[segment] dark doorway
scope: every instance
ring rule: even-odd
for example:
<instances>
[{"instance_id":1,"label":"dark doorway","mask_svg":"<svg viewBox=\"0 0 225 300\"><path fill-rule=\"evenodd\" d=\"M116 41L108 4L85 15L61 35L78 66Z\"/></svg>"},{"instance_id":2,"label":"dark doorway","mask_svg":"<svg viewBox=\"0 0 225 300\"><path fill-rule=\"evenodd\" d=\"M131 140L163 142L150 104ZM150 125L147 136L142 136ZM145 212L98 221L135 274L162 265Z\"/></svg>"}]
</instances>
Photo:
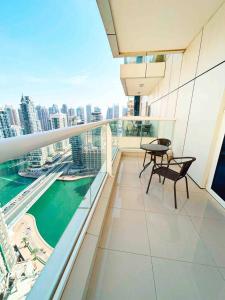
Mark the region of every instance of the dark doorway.
<instances>
[{"instance_id":1,"label":"dark doorway","mask_svg":"<svg viewBox=\"0 0 225 300\"><path fill-rule=\"evenodd\" d=\"M225 201L225 137L224 137L220 153L216 168L214 178L212 184L212 190Z\"/></svg>"}]
</instances>

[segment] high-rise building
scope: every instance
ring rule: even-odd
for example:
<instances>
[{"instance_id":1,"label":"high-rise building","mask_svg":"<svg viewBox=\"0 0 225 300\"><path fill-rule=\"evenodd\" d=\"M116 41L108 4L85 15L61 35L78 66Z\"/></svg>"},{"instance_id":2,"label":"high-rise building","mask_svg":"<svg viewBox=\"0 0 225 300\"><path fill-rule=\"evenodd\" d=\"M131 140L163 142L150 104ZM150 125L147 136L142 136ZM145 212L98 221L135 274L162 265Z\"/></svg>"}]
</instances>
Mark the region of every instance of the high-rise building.
<instances>
[{"instance_id":1,"label":"high-rise building","mask_svg":"<svg viewBox=\"0 0 225 300\"><path fill-rule=\"evenodd\" d=\"M128 112L128 108L127 107L123 107L122 112L122 116L127 116Z\"/></svg>"},{"instance_id":2,"label":"high-rise building","mask_svg":"<svg viewBox=\"0 0 225 300\"><path fill-rule=\"evenodd\" d=\"M58 113L50 115L50 125L51 129L57 129L67 127L67 115L61 113ZM69 140L67 139L65 139L65 140L57 142L55 145L55 149L58 151L64 151L68 149L69 144Z\"/></svg>"},{"instance_id":3,"label":"high-rise building","mask_svg":"<svg viewBox=\"0 0 225 300\"><path fill-rule=\"evenodd\" d=\"M14 133L11 127L11 126L8 114L3 108L0 108L0 137L2 138L6 138L14 136Z\"/></svg>"},{"instance_id":4,"label":"high-rise building","mask_svg":"<svg viewBox=\"0 0 225 300\"><path fill-rule=\"evenodd\" d=\"M22 112L20 108L18 108L18 113L20 126L23 128L24 127L23 124L23 119Z\"/></svg>"},{"instance_id":5,"label":"high-rise building","mask_svg":"<svg viewBox=\"0 0 225 300\"><path fill-rule=\"evenodd\" d=\"M113 118L119 118L119 105L114 105L113 110Z\"/></svg>"},{"instance_id":6,"label":"high-rise building","mask_svg":"<svg viewBox=\"0 0 225 300\"><path fill-rule=\"evenodd\" d=\"M68 108L66 104L63 104L61 109L61 113L66 114L66 116L68 112Z\"/></svg>"},{"instance_id":7,"label":"high-rise building","mask_svg":"<svg viewBox=\"0 0 225 300\"><path fill-rule=\"evenodd\" d=\"M73 108L69 108L68 111L68 116L71 117L75 116L75 109Z\"/></svg>"},{"instance_id":8,"label":"high-rise building","mask_svg":"<svg viewBox=\"0 0 225 300\"><path fill-rule=\"evenodd\" d=\"M34 105L33 101L28 97L30 96L22 96L20 105L22 118L23 119L22 124L23 122L23 130L24 134L30 134L35 132L40 131L40 121L38 120L36 111Z\"/></svg>"},{"instance_id":9,"label":"high-rise building","mask_svg":"<svg viewBox=\"0 0 225 300\"><path fill-rule=\"evenodd\" d=\"M81 122L84 122L85 121L84 110L84 109L81 105L79 108L78 106L76 110L76 114L78 118L78 120L79 118Z\"/></svg>"},{"instance_id":10,"label":"high-rise building","mask_svg":"<svg viewBox=\"0 0 225 300\"><path fill-rule=\"evenodd\" d=\"M83 154L82 156L83 146L82 135L78 135L71 138L70 139L71 148L72 152L72 158L76 168L80 169L83 168Z\"/></svg>"},{"instance_id":11,"label":"high-rise building","mask_svg":"<svg viewBox=\"0 0 225 300\"><path fill-rule=\"evenodd\" d=\"M96 106L95 108L94 106L94 112L98 112L97 113L101 112L101 108L100 108Z\"/></svg>"},{"instance_id":12,"label":"high-rise building","mask_svg":"<svg viewBox=\"0 0 225 300\"><path fill-rule=\"evenodd\" d=\"M9 238L7 225L6 225L3 213L1 207L0 209L0 253L3 257L6 269L10 272L15 264L16 262L16 256L13 248L11 244L10 238Z\"/></svg>"},{"instance_id":13,"label":"high-rise building","mask_svg":"<svg viewBox=\"0 0 225 300\"><path fill-rule=\"evenodd\" d=\"M11 125L12 136L19 136L23 134L23 132L21 126L13 125Z\"/></svg>"},{"instance_id":14,"label":"high-rise building","mask_svg":"<svg viewBox=\"0 0 225 300\"><path fill-rule=\"evenodd\" d=\"M129 97L128 99L127 106L128 110L127 115L130 116L134 116L134 97Z\"/></svg>"},{"instance_id":15,"label":"high-rise building","mask_svg":"<svg viewBox=\"0 0 225 300\"><path fill-rule=\"evenodd\" d=\"M89 103L87 106L86 104L86 119L87 123L90 123L92 120L92 115L91 117L92 111L92 107Z\"/></svg>"},{"instance_id":16,"label":"high-rise building","mask_svg":"<svg viewBox=\"0 0 225 300\"><path fill-rule=\"evenodd\" d=\"M48 157L47 148L48 147L41 147L43 148L36 149L29 153L28 152L27 158L28 163L29 161L29 166L33 168L41 168L46 162Z\"/></svg>"},{"instance_id":17,"label":"high-rise building","mask_svg":"<svg viewBox=\"0 0 225 300\"><path fill-rule=\"evenodd\" d=\"M10 123L12 125L14 125L19 126L20 124L18 114L16 109L12 106L6 105L5 107L5 111L6 111L9 117Z\"/></svg>"},{"instance_id":18,"label":"high-rise building","mask_svg":"<svg viewBox=\"0 0 225 300\"><path fill-rule=\"evenodd\" d=\"M92 112L92 122L101 121L103 119L102 114L101 112Z\"/></svg>"},{"instance_id":19,"label":"high-rise building","mask_svg":"<svg viewBox=\"0 0 225 300\"><path fill-rule=\"evenodd\" d=\"M68 126L76 125L74 123L74 122L76 119L75 113L75 109L74 108L70 108L69 107L67 116L68 122Z\"/></svg>"},{"instance_id":20,"label":"high-rise building","mask_svg":"<svg viewBox=\"0 0 225 300\"><path fill-rule=\"evenodd\" d=\"M106 119L113 119L113 107L108 107L106 117Z\"/></svg>"},{"instance_id":21,"label":"high-rise building","mask_svg":"<svg viewBox=\"0 0 225 300\"><path fill-rule=\"evenodd\" d=\"M49 120L50 118L50 123L51 129L56 129L60 128L67 127L67 116L65 114L59 113L54 114L50 115Z\"/></svg>"},{"instance_id":22,"label":"high-rise building","mask_svg":"<svg viewBox=\"0 0 225 300\"><path fill-rule=\"evenodd\" d=\"M39 120L41 125L41 129L44 131L46 131L50 129L49 122L49 116L48 109L45 107L40 106L36 106L37 116Z\"/></svg>"},{"instance_id":23,"label":"high-rise building","mask_svg":"<svg viewBox=\"0 0 225 300\"><path fill-rule=\"evenodd\" d=\"M49 114L54 114L59 113L59 109L57 105L55 104L54 104L50 107L49 108Z\"/></svg>"},{"instance_id":24,"label":"high-rise building","mask_svg":"<svg viewBox=\"0 0 225 300\"><path fill-rule=\"evenodd\" d=\"M83 167L90 172L94 172L95 173L99 171L101 167L101 149L98 147L97 147L90 144L83 148L82 154L83 158Z\"/></svg>"}]
</instances>

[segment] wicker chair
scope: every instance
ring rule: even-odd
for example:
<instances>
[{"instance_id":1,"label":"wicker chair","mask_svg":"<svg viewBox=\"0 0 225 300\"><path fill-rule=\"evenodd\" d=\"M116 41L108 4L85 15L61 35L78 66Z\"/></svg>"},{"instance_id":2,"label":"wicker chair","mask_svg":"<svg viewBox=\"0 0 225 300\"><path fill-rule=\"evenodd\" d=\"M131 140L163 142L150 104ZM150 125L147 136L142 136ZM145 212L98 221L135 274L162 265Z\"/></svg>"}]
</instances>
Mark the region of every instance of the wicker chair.
<instances>
[{"instance_id":1,"label":"wicker chair","mask_svg":"<svg viewBox=\"0 0 225 300\"><path fill-rule=\"evenodd\" d=\"M175 157L171 159L170 159L167 164L154 164L146 192L146 194L148 193L151 182L151 181L153 174L157 174L160 180L160 176L164 177L163 181L163 185L164 183L166 178L171 180L174 181L174 197L175 209L177 209L176 185L177 181L178 181L183 178L185 178L186 186L187 198L189 198L189 194L187 176L187 172L191 165L196 159L197 158L191 157ZM170 167L171 166L178 166L180 167L180 171L176 171L168 167ZM172 164L171 161L176 161Z\"/></svg>"}]
</instances>

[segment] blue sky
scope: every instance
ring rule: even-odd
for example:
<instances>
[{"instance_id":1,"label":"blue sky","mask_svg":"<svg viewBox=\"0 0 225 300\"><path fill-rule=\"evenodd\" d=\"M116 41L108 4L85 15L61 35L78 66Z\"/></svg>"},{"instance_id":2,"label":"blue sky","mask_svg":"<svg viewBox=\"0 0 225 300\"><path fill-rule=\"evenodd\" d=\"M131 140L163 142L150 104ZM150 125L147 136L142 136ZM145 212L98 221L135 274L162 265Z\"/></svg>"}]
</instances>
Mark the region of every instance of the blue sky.
<instances>
[{"instance_id":1,"label":"blue sky","mask_svg":"<svg viewBox=\"0 0 225 300\"><path fill-rule=\"evenodd\" d=\"M0 17L0 105L11 104L18 106L22 94L31 96L35 103L48 106L54 103L60 105L64 103L74 107L88 103L101 106L105 108L112 103L121 103L125 105L126 101L119 78L119 66L122 59L113 59L111 52L95 0L9 0L2 0L1 4Z\"/></svg>"}]
</instances>

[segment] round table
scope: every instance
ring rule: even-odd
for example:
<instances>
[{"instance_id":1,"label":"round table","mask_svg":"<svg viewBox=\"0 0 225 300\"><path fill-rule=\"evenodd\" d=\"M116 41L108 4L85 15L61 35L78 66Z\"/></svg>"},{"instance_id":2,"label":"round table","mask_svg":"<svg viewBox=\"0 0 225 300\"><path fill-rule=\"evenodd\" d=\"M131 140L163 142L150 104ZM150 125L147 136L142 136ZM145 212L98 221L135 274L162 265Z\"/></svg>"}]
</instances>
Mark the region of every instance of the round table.
<instances>
[{"instance_id":1,"label":"round table","mask_svg":"<svg viewBox=\"0 0 225 300\"><path fill-rule=\"evenodd\" d=\"M151 154L151 158L150 162L145 165L144 166L143 170L140 172L139 177L141 177L141 175L144 171L151 163L153 161L155 165L156 163L156 156L161 156L167 153L167 152L169 148L170 147L158 144L142 144L140 147L141 149L146 151Z\"/></svg>"}]
</instances>

